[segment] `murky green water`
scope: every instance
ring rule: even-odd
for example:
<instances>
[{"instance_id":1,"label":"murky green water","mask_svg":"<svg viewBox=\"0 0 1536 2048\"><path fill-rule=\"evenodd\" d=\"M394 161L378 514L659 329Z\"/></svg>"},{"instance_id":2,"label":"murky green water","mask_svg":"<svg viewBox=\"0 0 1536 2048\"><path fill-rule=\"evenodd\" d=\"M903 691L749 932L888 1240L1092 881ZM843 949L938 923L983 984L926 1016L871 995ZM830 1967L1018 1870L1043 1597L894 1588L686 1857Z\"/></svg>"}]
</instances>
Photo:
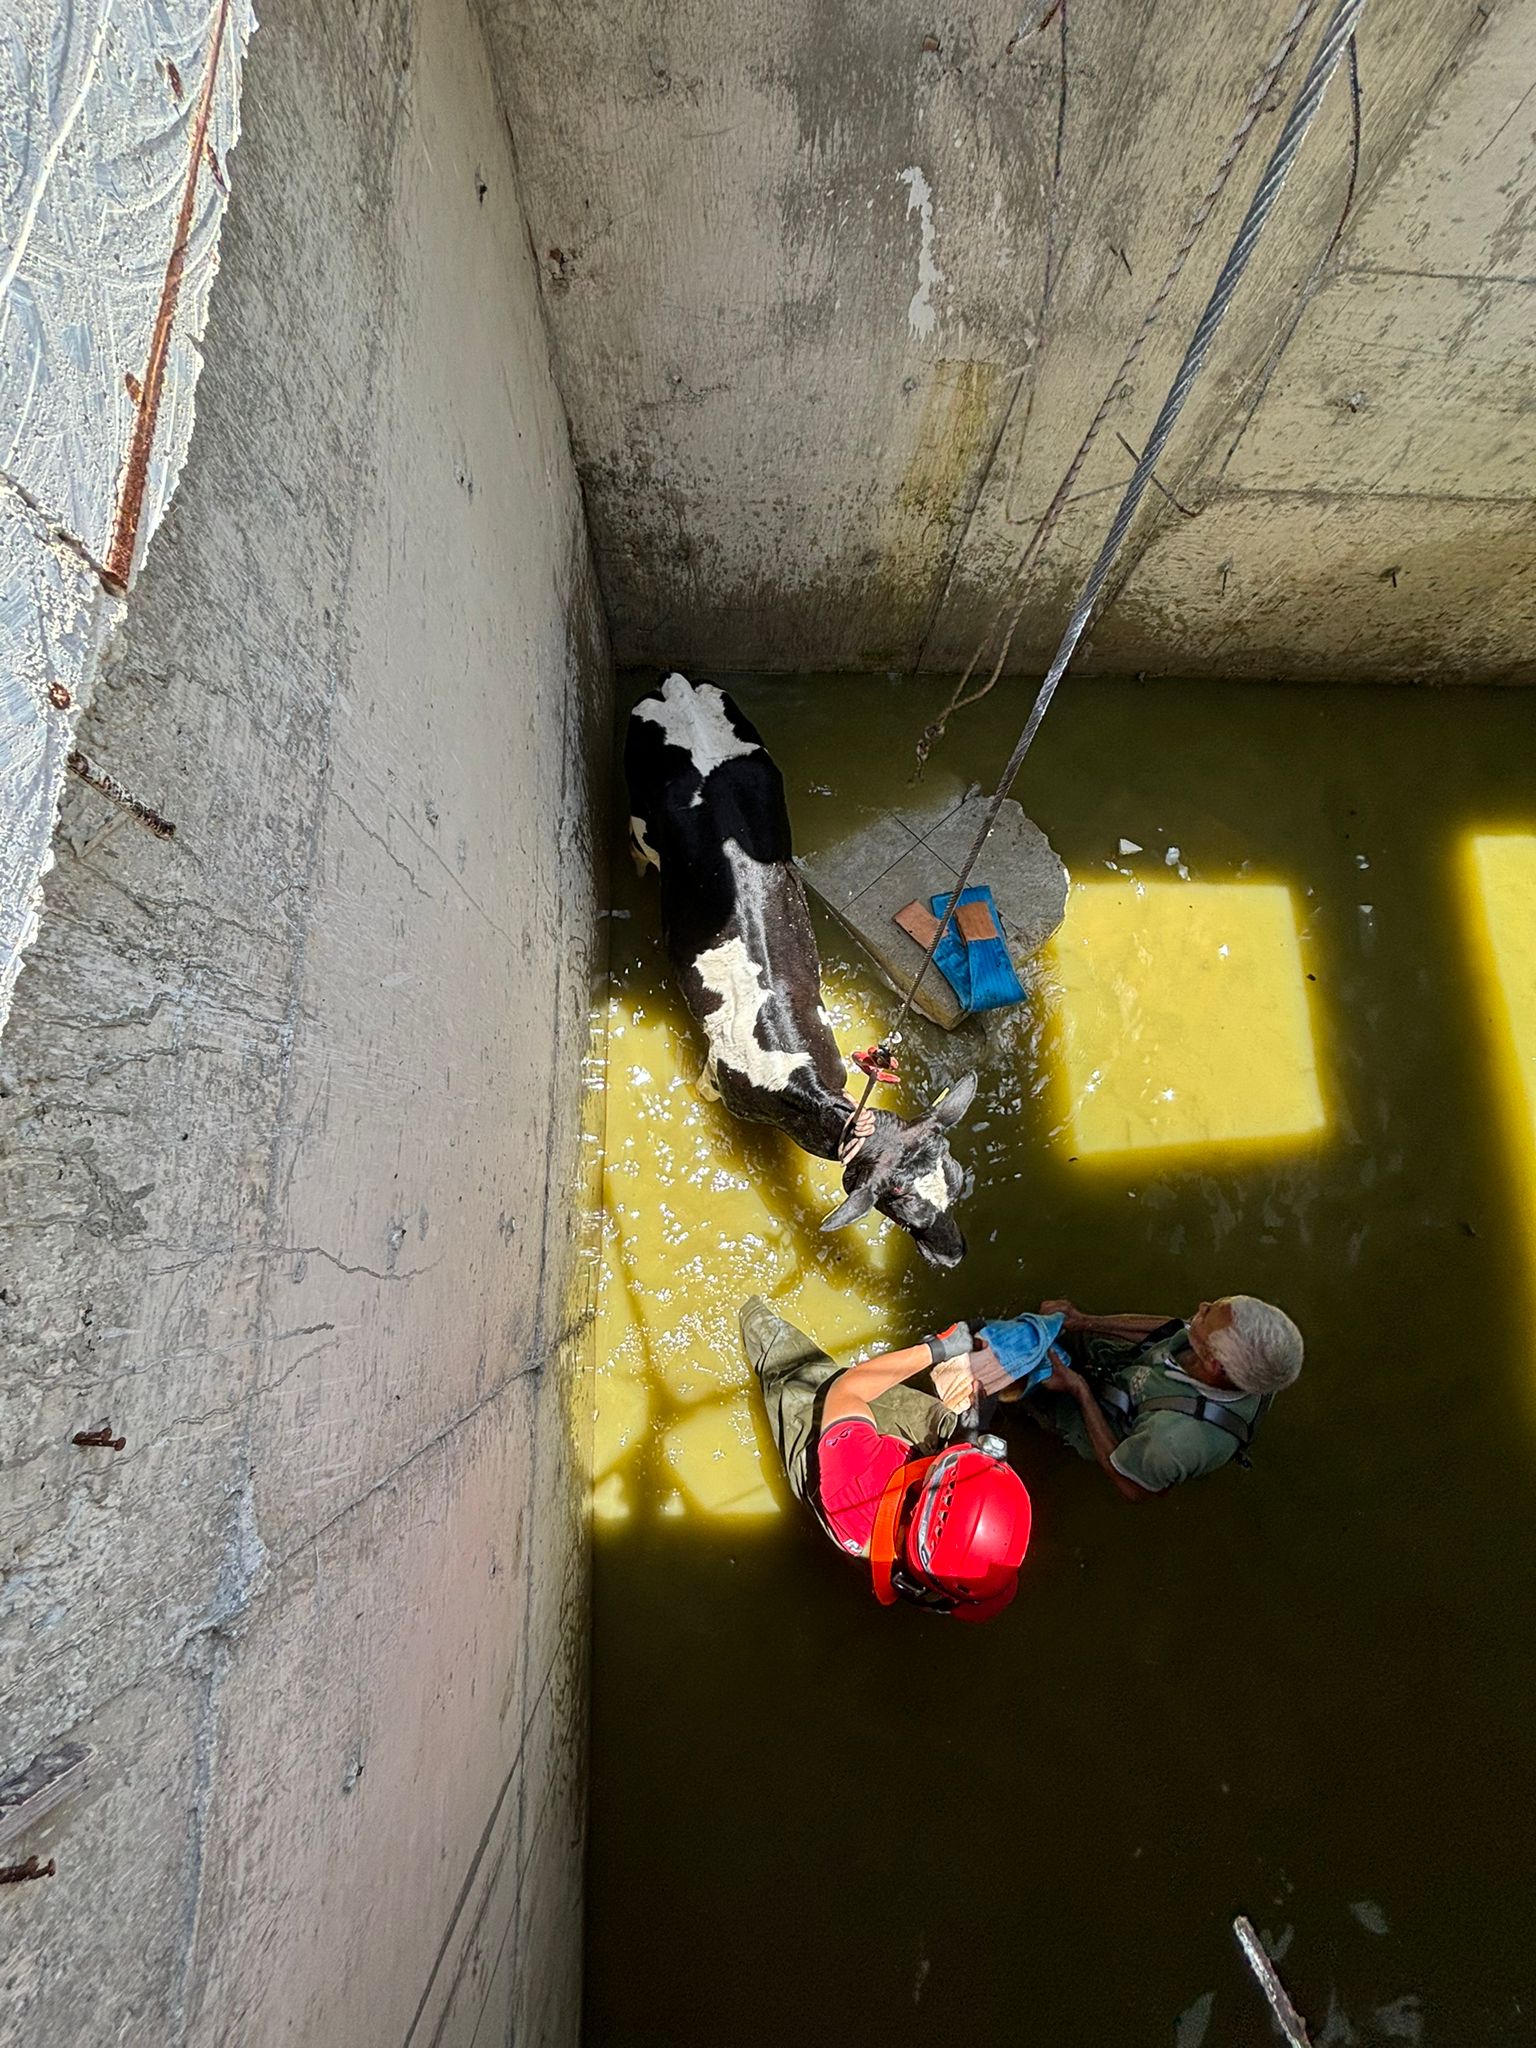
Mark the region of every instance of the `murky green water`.
<instances>
[{"instance_id":1,"label":"murky green water","mask_svg":"<svg viewBox=\"0 0 1536 2048\"><path fill-rule=\"evenodd\" d=\"M1154 878L1171 843L1196 882L1284 881L1296 904L1326 1129L1299 1142L1095 1163L1072 1154L1046 1032L1015 1022L1002 1056L924 1035L937 1071L979 1059L983 1095L955 1149L978 1173L964 1216L973 1252L956 1274L930 1274L904 1244L812 1275L823 1291L861 1286L890 1339L1060 1293L1090 1308L1186 1311L1213 1293L1253 1291L1286 1305L1309 1339L1304 1379L1276 1405L1248 1474L1231 1468L1149 1508L1124 1506L1096 1470L1021 1432L1015 1455L1036 1500L1036 1536L1015 1608L977 1631L876 1607L861 1577L797 1514L690 1512L688 1486L661 1499L663 1426L698 1394L687 1373L741 1389L746 1366L721 1336L743 1284L739 1233L711 1264L698 1218L667 1221L690 1272L639 1275L694 1302L693 1341L712 1355L650 1362L684 1375L671 1410L637 1409L622 1507L598 1524L586 2037L603 2048L1003 2042L1071 2048L1166 2042L1256 2045L1274 2036L1229 1930L1240 1911L1283 1946L1282 1971L1319 2044L1420 2040L1434 2048L1536 2040L1536 1929L1529 1838L1536 1802L1531 1631L1536 1579L1536 1251L1518 1177L1532 1128L1488 1037L1500 1000L1474 944L1465 845L1483 827L1536 829L1536 694L1068 683L1017 792L1079 880L1111 879L1107 860ZM828 842L874 809L905 804L915 738L937 699L932 686L843 679L733 685L784 768L800 846ZM615 884L618 997L671 1027L651 890L623 868ZM813 1258L804 1189L763 1138L700 1126L772 1200L796 1257ZM934 770L955 785L991 776L1023 712L1015 690L962 717ZM828 969L881 1015L879 984L822 920ZM662 1198L658 1153L631 1182L635 1217Z\"/></svg>"}]
</instances>

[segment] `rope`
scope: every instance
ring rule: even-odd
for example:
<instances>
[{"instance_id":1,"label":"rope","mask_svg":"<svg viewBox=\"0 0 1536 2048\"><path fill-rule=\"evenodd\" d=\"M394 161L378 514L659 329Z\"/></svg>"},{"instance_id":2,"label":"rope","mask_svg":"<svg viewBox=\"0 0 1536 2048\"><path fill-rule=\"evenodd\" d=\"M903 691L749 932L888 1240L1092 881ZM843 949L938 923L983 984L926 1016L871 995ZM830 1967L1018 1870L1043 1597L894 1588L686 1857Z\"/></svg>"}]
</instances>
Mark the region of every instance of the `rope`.
<instances>
[{"instance_id":1,"label":"rope","mask_svg":"<svg viewBox=\"0 0 1536 2048\"><path fill-rule=\"evenodd\" d=\"M1125 382L1221 195L1278 78L1320 0L1301 0L1250 91L1241 117L1228 142L1214 174L1190 218L1174 258L1062 479L1034 530L1009 580L1014 585L1025 576L1051 537L1087 459L1116 399L1124 394ZM983 637L938 719L925 729L917 749L920 767L945 731L950 717L980 700L995 686L1024 609L1022 602L1011 618L1000 654L986 683L971 695L963 694L1003 611L1001 602L991 628Z\"/></svg>"},{"instance_id":2,"label":"rope","mask_svg":"<svg viewBox=\"0 0 1536 2048\"><path fill-rule=\"evenodd\" d=\"M1094 611L1111 568L1251 258L1253 250L1279 198L1331 78L1348 47L1366 0L1337 0L1307 72L1102 545L987 809L953 891L902 1003L888 1041L898 1037L1001 808L1034 741L1052 699ZM876 1080L872 1073L845 1129L845 1136L865 1107Z\"/></svg>"}]
</instances>

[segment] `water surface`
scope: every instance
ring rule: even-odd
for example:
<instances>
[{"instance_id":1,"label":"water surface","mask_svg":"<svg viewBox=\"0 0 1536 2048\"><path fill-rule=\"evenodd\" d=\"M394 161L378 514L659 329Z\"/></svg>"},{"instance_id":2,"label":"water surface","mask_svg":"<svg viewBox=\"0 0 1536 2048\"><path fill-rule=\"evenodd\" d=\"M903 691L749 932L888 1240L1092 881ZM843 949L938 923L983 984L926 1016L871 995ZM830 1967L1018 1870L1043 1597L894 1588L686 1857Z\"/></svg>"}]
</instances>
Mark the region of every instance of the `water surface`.
<instances>
[{"instance_id":1,"label":"water surface","mask_svg":"<svg viewBox=\"0 0 1536 2048\"><path fill-rule=\"evenodd\" d=\"M599 1399L587 2040L604 2048L850 2044L1259 2044L1275 2037L1229 1932L1238 1911L1265 1932L1318 2043L1417 2041L1443 2048L1536 2040L1536 1947L1528 1816L1536 1808L1529 1635L1536 1576L1536 1296L1531 1211L1532 1099L1510 1022L1536 1030L1535 910L1489 833L1536 834L1536 696L1520 693L1070 682L1058 698L1018 791L1080 884L1059 947L1036 964L1029 1008L990 1030L913 1033L903 1107L965 1064L981 1068L981 1094L955 1149L977 1171L963 1267L933 1274L897 1232L815 1233L836 1176L692 1094L700 1052L665 983L653 887L616 872L609 1075L609 1215ZM783 1496L733 1331L736 1302L754 1288L849 1353L1064 1293L1090 1309L1186 1312L1214 1293L1252 1291L1285 1305L1309 1340L1304 1379L1275 1406L1248 1473L1233 1468L1141 1509L1123 1504L1098 1472L1021 1431L1015 1456L1036 1500L1036 1536L1015 1608L984 1630L886 1610ZM913 742L941 696L933 684L841 678L733 684L785 771L798 845L810 851L892 809L991 780L1025 708L1016 686L963 716L914 793ZM895 1001L835 926L819 918L829 994L844 1050L873 1037ZM1235 1009L1219 976L1238 955L1248 977Z\"/></svg>"}]
</instances>

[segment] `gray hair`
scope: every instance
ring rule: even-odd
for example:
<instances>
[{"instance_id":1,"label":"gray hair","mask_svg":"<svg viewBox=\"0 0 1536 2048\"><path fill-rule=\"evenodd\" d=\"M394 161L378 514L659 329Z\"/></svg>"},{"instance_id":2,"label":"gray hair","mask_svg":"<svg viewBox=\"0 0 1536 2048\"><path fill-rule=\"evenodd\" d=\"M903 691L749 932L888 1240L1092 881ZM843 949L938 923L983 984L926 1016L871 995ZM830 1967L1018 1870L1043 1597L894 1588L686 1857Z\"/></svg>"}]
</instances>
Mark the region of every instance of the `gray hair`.
<instances>
[{"instance_id":1,"label":"gray hair","mask_svg":"<svg viewBox=\"0 0 1536 2048\"><path fill-rule=\"evenodd\" d=\"M1222 1298L1232 1317L1228 1326L1211 1333L1207 1343L1227 1379L1246 1394L1273 1394L1295 1382L1303 1363L1303 1340L1299 1329L1283 1311L1251 1296L1239 1295Z\"/></svg>"}]
</instances>

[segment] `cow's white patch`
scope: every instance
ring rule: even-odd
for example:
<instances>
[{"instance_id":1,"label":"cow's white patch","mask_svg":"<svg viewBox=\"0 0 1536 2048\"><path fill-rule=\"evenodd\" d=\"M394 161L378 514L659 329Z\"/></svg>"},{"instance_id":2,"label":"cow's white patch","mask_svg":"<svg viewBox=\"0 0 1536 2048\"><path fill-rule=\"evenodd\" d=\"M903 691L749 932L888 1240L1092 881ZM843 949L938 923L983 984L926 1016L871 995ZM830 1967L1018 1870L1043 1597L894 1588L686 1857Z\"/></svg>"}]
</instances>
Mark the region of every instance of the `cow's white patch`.
<instances>
[{"instance_id":1,"label":"cow's white patch","mask_svg":"<svg viewBox=\"0 0 1536 2048\"><path fill-rule=\"evenodd\" d=\"M659 872L661 864L658 856L647 840L644 821L638 817L632 815L629 821L630 832L633 849L640 863L654 867Z\"/></svg>"},{"instance_id":2,"label":"cow's white patch","mask_svg":"<svg viewBox=\"0 0 1536 2048\"><path fill-rule=\"evenodd\" d=\"M808 1051L792 1053L764 1048L757 1039L756 1024L770 993L763 982L763 971L751 958L739 936L697 955L694 965L706 988L719 999L716 1008L700 1019L711 1048L711 1064L723 1063L741 1074L753 1085L775 1092L785 1089L791 1075L812 1062Z\"/></svg>"},{"instance_id":3,"label":"cow's white patch","mask_svg":"<svg viewBox=\"0 0 1536 2048\"><path fill-rule=\"evenodd\" d=\"M672 673L661 687L660 699L648 698L635 707L634 716L658 724L667 742L685 749L702 779L725 761L760 750L757 742L742 738L732 727L724 709L723 692L711 685L693 686L680 673Z\"/></svg>"},{"instance_id":4,"label":"cow's white patch","mask_svg":"<svg viewBox=\"0 0 1536 2048\"><path fill-rule=\"evenodd\" d=\"M950 1204L949 1192L942 1162L938 1162L922 1176L914 1179L911 1185L914 1193L942 1213L948 1211Z\"/></svg>"}]
</instances>

